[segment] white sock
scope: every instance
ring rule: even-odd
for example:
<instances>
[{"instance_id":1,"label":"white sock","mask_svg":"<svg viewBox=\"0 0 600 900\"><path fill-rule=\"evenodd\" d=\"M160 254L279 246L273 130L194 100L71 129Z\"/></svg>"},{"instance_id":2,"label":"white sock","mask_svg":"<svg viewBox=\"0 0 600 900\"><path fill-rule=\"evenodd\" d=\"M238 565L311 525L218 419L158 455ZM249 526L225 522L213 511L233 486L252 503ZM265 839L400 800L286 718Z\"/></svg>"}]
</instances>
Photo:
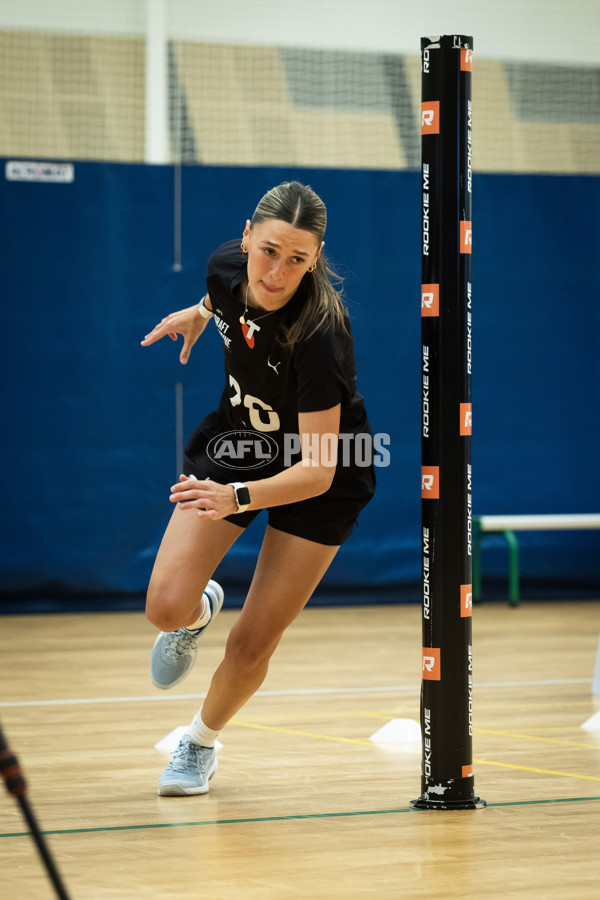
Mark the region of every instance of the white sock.
<instances>
[{"instance_id":1,"label":"white sock","mask_svg":"<svg viewBox=\"0 0 600 900\"><path fill-rule=\"evenodd\" d=\"M200 615L196 621L190 625L186 626L187 630L193 631L206 625L210 621L211 615L211 609L209 601L206 595L203 592L201 604L201 611Z\"/></svg>"},{"instance_id":2,"label":"white sock","mask_svg":"<svg viewBox=\"0 0 600 900\"><path fill-rule=\"evenodd\" d=\"M212 730L205 725L202 719L202 708L195 716L191 724L187 730L187 734L191 737L194 742L204 747L214 747L215 742L219 732L218 730Z\"/></svg>"}]
</instances>

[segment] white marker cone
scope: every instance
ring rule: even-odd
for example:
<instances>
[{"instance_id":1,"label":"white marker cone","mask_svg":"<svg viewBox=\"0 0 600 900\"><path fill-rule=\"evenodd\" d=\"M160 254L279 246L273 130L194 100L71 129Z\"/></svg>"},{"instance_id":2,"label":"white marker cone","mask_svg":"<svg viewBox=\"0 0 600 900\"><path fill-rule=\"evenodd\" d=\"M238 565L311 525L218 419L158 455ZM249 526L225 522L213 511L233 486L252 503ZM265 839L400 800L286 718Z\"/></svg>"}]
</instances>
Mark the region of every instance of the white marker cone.
<instances>
[{"instance_id":1,"label":"white marker cone","mask_svg":"<svg viewBox=\"0 0 600 900\"><path fill-rule=\"evenodd\" d=\"M583 730L590 731L600 731L600 710L585 722L581 726Z\"/></svg>"},{"instance_id":2,"label":"white marker cone","mask_svg":"<svg viewBox=\"0 0 600 900\"><path fill-rule=\"evenodd\" d=\"M421 738L421 732L420 725L416 720L395 718L390 721L371 736L370 740L375 743L413 743L420 742Z\"/></svg>"}]
</instances>

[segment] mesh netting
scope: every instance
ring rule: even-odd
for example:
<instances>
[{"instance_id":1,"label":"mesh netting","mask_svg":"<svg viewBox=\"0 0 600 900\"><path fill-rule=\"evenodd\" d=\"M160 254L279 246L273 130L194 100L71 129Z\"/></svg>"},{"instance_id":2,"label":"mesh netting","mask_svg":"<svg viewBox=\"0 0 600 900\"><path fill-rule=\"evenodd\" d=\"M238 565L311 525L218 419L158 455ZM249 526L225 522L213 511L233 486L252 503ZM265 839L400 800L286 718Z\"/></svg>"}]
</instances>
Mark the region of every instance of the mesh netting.
<instances>
[{"instance_id":1,"label":"mesh netting","mask_svg":"<svg viewBox=\"0 0 600 900\"><path fill-rule=\"evenodd\" d=\"M385 50L293 46L293 14L290 6L285 44L278 45L275 27L270 45L198 39L206 3L167 2L163 35L164 83L167 109L161 119L166 149L164 161L207 164L396 169L418 168L420 157L420 78L419 35L409 42L416 52L393 52L393 37ZM31 21L23 25L23 18L0 31L0 154L6 157L139 162L149 158L146 133L160 97L147 96L145 20L137 21L133 13L118 24L122 34L107 33L103 23L80 18L69 27L67 0L50 5L27 0ZM487 57L479 49L476 29L473 79L475 169L482 171L572 173L600 172L600 68L571 62ZM556 14L558 3L548 0L546 22L559 32L563 22ZM349 0L347 13L358 7ZM259 2L257 14L266 15ZM44 5L44 16L35 14Z\"/></svg>"}]
</instances>

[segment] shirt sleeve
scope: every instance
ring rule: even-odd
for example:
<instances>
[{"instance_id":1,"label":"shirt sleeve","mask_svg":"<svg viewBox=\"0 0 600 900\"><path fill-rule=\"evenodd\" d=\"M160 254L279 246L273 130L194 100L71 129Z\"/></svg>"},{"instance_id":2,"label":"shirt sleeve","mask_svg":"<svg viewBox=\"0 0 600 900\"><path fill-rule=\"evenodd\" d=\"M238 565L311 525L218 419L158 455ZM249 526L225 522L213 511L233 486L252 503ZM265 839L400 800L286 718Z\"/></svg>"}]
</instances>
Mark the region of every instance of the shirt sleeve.
<instances>
[{"instance_id":1,"label":"shirt sleeve","mask_svg":"<svg viewBox=\"0 0 600 900\"><path fill-rule=\"evenodd\" d=\"M350 394L347 375L344 370L344 350L341 335L330 328L317 332L309 338L296 344L293 353L293 363L297 378L298 412L312 412L329 409L346 400Z\"/></svg>"},{"instance_id":2,"label":"shirt sleeve","mask_svg":"<svg viewBox=\"0 0 600 900\"><path fill-rule=\"evenodd\" d=\"M245 277L246 261L241 251L239 241L234 240L225 243L216 248L208 259L206 275L207 281L212 278L218 278L222 279L224 283L229 284L240 278L243 272Z\"/></svg>"}]
</instances>

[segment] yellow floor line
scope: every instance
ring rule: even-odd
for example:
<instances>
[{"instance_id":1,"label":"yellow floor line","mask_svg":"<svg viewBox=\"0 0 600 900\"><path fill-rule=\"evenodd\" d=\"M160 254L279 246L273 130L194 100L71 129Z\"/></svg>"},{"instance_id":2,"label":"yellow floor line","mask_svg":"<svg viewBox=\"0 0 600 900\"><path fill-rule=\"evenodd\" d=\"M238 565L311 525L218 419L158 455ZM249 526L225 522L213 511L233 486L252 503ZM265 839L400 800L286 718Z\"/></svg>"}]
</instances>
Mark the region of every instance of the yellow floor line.
<instances>
[{"instance_id":1,"label":"yellow floor line","mask_svg":"<svg viewBox=\"0 0 600 900\"><path fill-rule=\"evenodd\" d=\"M373 747L373 743L369 740L353 739L322 734L255 724L233 719L230 724L241 727L268 731L277 733L315 738L330 741L354 744ZM600 777L550 770L505 763L477 759L473 761L475 765L484 765L507 768L523 771L585 780L600 781Z\"/></svg>"},{"instance_id":2,"label":"yellow floor line","mask_svg":"<svg viewBox=\"0 0 600 900\"><path fill-rule=\"evenodd\" d=\"M417 710L412 710L412 716L406 709L400 710L390 710L358 711L353 711L353 717L359 717L379 719L402 718L411 718L419 721L419 711L417 706Z\"/></svg>"},{"instance_id":3,"label":"yellow floor line","mask_svg":"<svg viewBox=\"0 0 600 900\"><path fill-rule=\"evenodd\" d=\"M368 740L352 739L302 731L262 725L244 722L233 718L230 724L242 727L268 731L290 735L310 737L331 741L369 746L373 746L372 742Z\"/></svg>"},{"instance_id":4,"label":"yellow floor line","mask_svg":"<svg viewBox=\"0 0 600 900\"><path fill-rule=\"evenodd\" d=\"M505 731L493 730L477 728L473 730L475 734L485 734L503 736L512 738L543 742L577 747L596 750L600 749L600 743L596 744L590 744L580 743L572 741L555 739Z\"/></svg>"},{"instance_id":5,"label":"yellow floor line","mask_svg":"<svg viewBox=\"0 0 600 900\"><path fill-rule=\"evenodd\" d=\"M484 765L507 768L518 770L531 772L539 774L545 774L585 780L600 781L600 777L576 774L552 770L548 770L498 762L477 759L473 761L474 765Z\"/></svg>"},{"instance_id":6,"label":"yellow floor line","mask_svg":"<svg viewBox=\"0 0 600 900\"><path fill-rule=\"evenodd\" d=\"M560 708L589 707L590 703L589 698L585 698L580 700L564 701L538 701L510 702L506 701L490 702L476 700L476 708L478 712L486 711L511 710L517 710L521 711L530 710L556 709Z\"/></svg>"}]
</instances>

